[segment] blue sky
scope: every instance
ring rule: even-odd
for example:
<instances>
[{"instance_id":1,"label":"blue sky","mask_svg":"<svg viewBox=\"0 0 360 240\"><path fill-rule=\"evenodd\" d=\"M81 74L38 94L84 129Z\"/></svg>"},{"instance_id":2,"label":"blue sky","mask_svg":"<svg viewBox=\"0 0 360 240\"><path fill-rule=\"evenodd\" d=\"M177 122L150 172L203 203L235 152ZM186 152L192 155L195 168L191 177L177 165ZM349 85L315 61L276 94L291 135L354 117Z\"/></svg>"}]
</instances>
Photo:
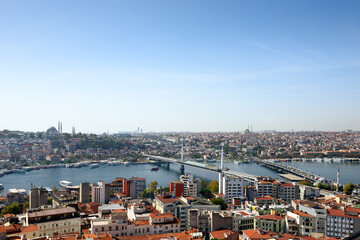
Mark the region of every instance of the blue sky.
<instances>
[{"instance_id":1,"label":"blue sky","mask_svg":"<svg viewBox=\"0 0 360 240\"><path fill-rule=\"evenodd\" d=\"M0 101L1 110L0 129L42 131L62 120L64 131L70 132L73 125L78 131L101 133L107 131L133 130L140 127L147 131L241 131L252 123L254 130L276 129L280 131L299 130L360 130L360 78L360 1L295 1L210 1L119 1L7 1L1 0L0 5Z\"/></svg>"}]
</instances>

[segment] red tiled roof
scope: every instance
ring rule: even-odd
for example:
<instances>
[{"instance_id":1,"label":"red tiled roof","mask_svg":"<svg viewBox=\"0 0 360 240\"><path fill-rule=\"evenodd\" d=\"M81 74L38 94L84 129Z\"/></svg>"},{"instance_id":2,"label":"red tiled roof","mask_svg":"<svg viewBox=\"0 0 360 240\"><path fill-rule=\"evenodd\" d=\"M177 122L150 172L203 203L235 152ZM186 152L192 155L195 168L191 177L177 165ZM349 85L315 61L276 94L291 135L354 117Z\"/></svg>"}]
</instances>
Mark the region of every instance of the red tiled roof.
<instances>
[{"instance_id":1,"label":"red tiled roof","mask_svg":"<svg viewBox=\"0 0 360 240\"><path fill-rule=\"evenodd\" d=\"M178 201L178 198L174 198L168 197L165 198L164 196L156 196L157 199L164 204L170 203L174 203L174 202Z\"/></svg>"},{"instance_id":2,"label":"red tiled roof","mask_svg":"<svg viewBox=\"0 0 360 240\"><path fill-rule=\"evenodd\" d=\"M312 218L315 217L311 215L301 211L295 210L291 211L295 214L296 214L303 217L308 217Z\"/></svg>"},{"instance_id":3,"label":"red tiled roof","mask_svg":"<svg viewBox=\"0 0 360 240\"><path fill-rule=\"evenodd\" d=\"M351 215L345 215L345 211L336 209L328 209L327 212L328 210L328 215L335 216L343 217L356 218L360 218L359 215L355 216Z\"/></svg>"}]
</instances>

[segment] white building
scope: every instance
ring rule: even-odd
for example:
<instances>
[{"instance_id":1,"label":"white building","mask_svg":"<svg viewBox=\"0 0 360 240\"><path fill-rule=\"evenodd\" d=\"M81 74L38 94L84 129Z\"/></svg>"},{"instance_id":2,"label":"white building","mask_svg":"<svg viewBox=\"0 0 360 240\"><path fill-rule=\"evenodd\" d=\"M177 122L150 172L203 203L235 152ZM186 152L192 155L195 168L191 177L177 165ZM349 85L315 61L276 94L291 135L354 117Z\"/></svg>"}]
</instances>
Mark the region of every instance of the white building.
<instances>
[{"instance_id":1,"label":"white building","mask_svg":"<svg viewBox=\"0 0 360 240\"><path fill-rule=\"evenodd\" d=\"M244 195L244 179L240 177L235 176L231 176L220 173L219 176L219 193L221 193L225 194L225 201L228 205L232 203L232 199L236 197L243 197Z\"/></svg>"},{"instance_id":2,"label":"white building","mask_svg":"<svg viewBox=\"0 0 360 240\"><path fill-rule=\"evenodd\" d=\"M106 192L106 185L104 181L99 181L97 185L93 185L92 188L92 202L97 202L101 204L101 205L105 204Z\"/></svg>"}]
</instances>

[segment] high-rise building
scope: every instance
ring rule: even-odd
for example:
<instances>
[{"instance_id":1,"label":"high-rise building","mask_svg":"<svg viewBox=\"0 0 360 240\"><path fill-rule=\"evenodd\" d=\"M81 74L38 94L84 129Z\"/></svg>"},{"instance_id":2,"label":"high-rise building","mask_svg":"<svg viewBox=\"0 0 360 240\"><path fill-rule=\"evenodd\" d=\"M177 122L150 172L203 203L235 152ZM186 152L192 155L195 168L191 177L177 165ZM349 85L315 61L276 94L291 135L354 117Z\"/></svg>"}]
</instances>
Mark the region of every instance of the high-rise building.
<instances>
[{"instance_id":1,"label":"high-rise building","mask_svg":"<svg viewBox=\"0 0 360 240\"><path fill-rule=\"evenodd\" d=\"M180 181L182 181L184 185L184 195L188 196L186 195L188 195L187 188L188 184L187 183L192 181L193 179L193 175L189 173L187 173L185 174L180 176Z\"/></svg>"},{"instance_id":2,"label":"high-rise building","mask_svg":"<svg viewBox=\"0 0 360 240\"><path fill-rule=\"evenodd\" d=\"M102 205L106 203L106 185L104 181L99 181L97 185L95 183L92 187L92 202L97 202L101 204Z\"/></svg>"},{"instance_id":3,"label":"high-rise building","mask_svg":"<svg viewBox=\"0 0 360 240\"><path fill-rule=\"evenodd\" d=\"M146 188L146 182L145 178L141 178L133 177L130 179L124 179L123 184L123 193L127 195L126 196L134 198L140 198L143 192Z\"/></svg>"},{"instance_id":4,"label":"high-rise building","mask_svg":"<svg viewBox=\"0 0 360 240\"><path fill-rule=\"evenodd\" d=\"M171 181L170 184L170 191L172 195L176 197L180 197L184 195L184 183L181 181Z\"/></svg>"},{"instance_id":5,"label":"high-rise building","mask_svg":"<svg viewBox=\"0 0 360 240\"><path fill-rule=\"evenodd\" d=\"M83 183L80 183L80 197L79 201L83 203L88 203L90 200L89 196L90 192L90 184L87 182Z\"/></svg>"},{"instance_id":6,"label":"high-rise building","mask_svg":"<svg viewBox=\"0 0 360 240\"><path fill-rule=\"evenodd\" d=\"M219 193L221 193L225 195L225 201L228 205L232 203L232 199L236 197L243 197L244 195L244 179L240 177L226 175L222 173L220 173L219 178Z\"/></svg>"},{"instance_id":7,"label":"high-rise building","mask_svg":"<svg viewBox=\"0 0 360 240\"><path fill-rule=\"evenodd\" d=\"M42 205L43 206L48 204L47 203L48 192L45 188L41 187L37 188L33 188L30 190L29 199L29 209L40 209Z\"/></svg>"}]
</instances>

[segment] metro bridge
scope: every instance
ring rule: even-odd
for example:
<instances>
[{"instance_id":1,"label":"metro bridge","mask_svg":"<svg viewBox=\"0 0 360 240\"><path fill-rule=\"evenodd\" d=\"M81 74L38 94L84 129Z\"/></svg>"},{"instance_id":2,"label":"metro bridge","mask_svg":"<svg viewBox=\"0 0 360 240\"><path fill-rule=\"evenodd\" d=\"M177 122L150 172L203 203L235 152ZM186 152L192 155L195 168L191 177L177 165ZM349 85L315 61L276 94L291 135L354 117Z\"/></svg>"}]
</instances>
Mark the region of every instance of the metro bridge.
<instances>
[{"instance_id":1,"label":"metro bridge","mask_svg":"<svg viewBox=\"0 0 360 240\"><path fill-rule=\"evenodd\" d=\"M177 159L165 157L150 155L145 154L143 155L149 158L149 160L153 160L159 162L168 163L166 164L172 163L179 164L181 165L180 170L183 174L184 172L185 166L190 166L195 168L199 168L204 170L216 172L225 174L226 175L236 176L244 178L244 180L251 182L255 182L257 180L257 176L255 175L248 174L243 172L238 172L230 170L225 170L215 165L210 164L206 164L193 161L188 161Z\"/></svg>"}]
</instances>

